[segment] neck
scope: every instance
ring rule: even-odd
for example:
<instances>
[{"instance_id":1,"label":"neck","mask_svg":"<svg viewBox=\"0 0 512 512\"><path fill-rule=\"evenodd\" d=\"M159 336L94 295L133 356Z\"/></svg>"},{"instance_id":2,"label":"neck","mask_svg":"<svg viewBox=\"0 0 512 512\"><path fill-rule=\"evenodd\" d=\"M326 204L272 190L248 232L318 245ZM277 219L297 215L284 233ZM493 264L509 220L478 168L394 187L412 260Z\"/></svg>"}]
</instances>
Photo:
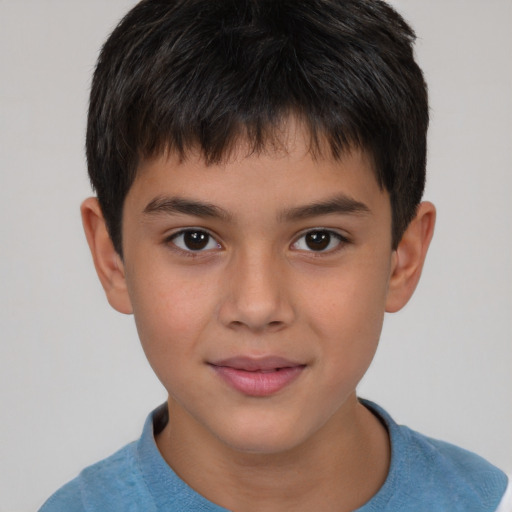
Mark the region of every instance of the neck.
<instances>
[{"instance_id":1,"label":"neck","mask_svg":"<svg viewBox=\"0 0 512 512\"><path fill-rule=\"evenodd\" d=\"M267 454L247 453L233 449L207 433L208 443L200 426L191 424L186 413L169 399L169 423L157 438L157 445L163 457L178 475L191 487L211 501L230 510L244 512L293 510L297 512L313 510L349 512L363 505L376 493L385 481L389 467L390 451L388 434L381 422L368 410L353 395L339 412L326 423L323 428L305 443L284 452Z\"/></svg>"}]
</instances>

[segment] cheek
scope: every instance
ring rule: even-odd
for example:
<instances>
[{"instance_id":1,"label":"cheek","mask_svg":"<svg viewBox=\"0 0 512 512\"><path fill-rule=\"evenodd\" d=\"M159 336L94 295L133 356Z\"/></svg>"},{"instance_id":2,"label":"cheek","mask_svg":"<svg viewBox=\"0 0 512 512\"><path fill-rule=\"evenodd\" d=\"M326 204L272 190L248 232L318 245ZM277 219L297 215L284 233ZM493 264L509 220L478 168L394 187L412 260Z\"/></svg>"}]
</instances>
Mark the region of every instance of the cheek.
<instances>
[{"instance_id":1,"label":"cheek","mask_svg":"<svg viewBox=\"0 0 512 512\"><path fill-rule=\"evenodd\" d=\"M335 376L343 374L351 380L359 380L365 372L375 353L380 336L384 317L387 285L388 280L386 270L382 265L363 264L352 268L350 272L342 272L328 280L317 285L315 295L310 302L309 321L320 343L325 344L323 348L325 355L324 363L331 369L330 374Z\"/></svg>"},{"instance_id":2,"label":"cheek","mask_svg":"<svg viewBox=\"0 0 512 512\"><path fill-rule=\"evenodd\" d=\"M175 273L170 276L155 270L144 275L136 276L129 281L129 289L132 302L135 320L140 339L145 352L152 365L157 364L159 360L164 364L179 364L179 355L185 357L192 352L194 347L206 325L211 319L213 315L212 288L203 280L193 279L188 276L182 276Z\"/></svg>"},{"instance_id":3,"label":"cheek","mask_svg":"<svg viewBox=\"0 0 512 512\"><path fill-rule=\"evenodd\" d=\"M388 276L385 268L379 268L375 265L369 264L364 264L348 269L342 269L332 276L332 274L317 282L314 288L315 292L308 302L312 310L309 314L318 320L318 326L322 325L331 330L342 332L348 329L362 333L375 333L379 334L384 314L387 291Z\"/></svg>"}]
</instances>

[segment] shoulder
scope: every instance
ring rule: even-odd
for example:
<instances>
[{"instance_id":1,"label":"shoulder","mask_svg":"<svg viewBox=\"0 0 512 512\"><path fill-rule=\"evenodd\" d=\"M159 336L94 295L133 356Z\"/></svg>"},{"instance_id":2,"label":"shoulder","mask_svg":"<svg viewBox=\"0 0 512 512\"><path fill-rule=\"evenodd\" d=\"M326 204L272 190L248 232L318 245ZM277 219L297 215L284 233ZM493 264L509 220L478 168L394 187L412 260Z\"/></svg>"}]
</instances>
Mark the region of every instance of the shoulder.
<instances>
[{"instance_id":1,"label":"shoulder","mask_svg":"<svg viewBox=\"0 0 512 512\"><path fill-rule=\"evenodd\" d=\"M137 504L142 506L141 510L151 511L151 506L148 502L148 493L141 473L138 467L136 452L136 443L131 443L109 457L83 470L76 478L65 485L47 500L39 512L71 512L122 511L127 510L127 506Z\"/></svg>"},{"instance_id":2,"label":"shoulder","mask_svg":"<svg viewBox=\"0 0 512 512\"><path fill-rule=\"evenodd\" d=\"M375 498L379 503L377 510L429 512L495 512L503 497L508 483L508 478L503 472L481 457L471 452L451 444L428 437L401 425L397 425L385 411L371 402L363 401L385 424L390 435L391 445L391 463L387 480Z\"/></svg>"},{"instance_id":3,"label":"shoulder","mask_svg":"<svg viewBox=\"0 0 512 512\"><path fill-rule=\"evenodd\" d=\"M507 487L508 480L506 474L478 455L449 443L427 437L405 427L399 427L407 443L410 483L419 487L426 496L434 492L439 502L449 504L457 504L457 510L472 511L495 511L503 496Z\"/></svg>"},{"instance_id":4,"label":"shoulder","mask_svg":"<svg viewBox=\"0 0 512 512\"><path fill-rule=\"evenodd\" d=\"M62 487L49 498L39 510L39 512L86 512L83 502L81 498L80 485L77 478L71 481Z\"/></svg>"}]
</instances>

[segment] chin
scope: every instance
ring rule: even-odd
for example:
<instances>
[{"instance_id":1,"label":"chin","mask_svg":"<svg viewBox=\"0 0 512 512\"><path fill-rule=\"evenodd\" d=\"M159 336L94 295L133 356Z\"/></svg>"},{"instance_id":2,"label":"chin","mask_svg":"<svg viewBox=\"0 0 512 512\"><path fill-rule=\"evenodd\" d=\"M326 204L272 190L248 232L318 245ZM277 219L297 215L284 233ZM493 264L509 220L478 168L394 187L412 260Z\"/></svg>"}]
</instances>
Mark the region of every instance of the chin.
<instances>
[{"instance_id":1,"label":"chin","mask_svg":"<svg viewBox=\"0 0 512 512\"><path fill-rule=\"evenodd\" d=\"M218 432L217 437L226 445L237 452L258 455L275 455L290 451L303 444L309 437L308 432L299 428L300 422L295 421L283 422L282 417L277 421L265 421L264 418L252 418L243 422L239 421L233 421L228 427L228 431Z\"/></svg>"},{"instance_id":2,"label":"chin","mask_svg":"<svg viewBox=\"0 0 512 512\"><path fill-rule=\"evenodd\" d=\"M289 436L286 438L278 437L268 434L270 435L262 435L258 437L251 436L246 438L238 437L234 439L226 440L230 448L237 452L250 455L259 455L264 456L276 455L291 451L299 445L301 444L300 441L294 442Z\"/></svg>"}]
</instances>

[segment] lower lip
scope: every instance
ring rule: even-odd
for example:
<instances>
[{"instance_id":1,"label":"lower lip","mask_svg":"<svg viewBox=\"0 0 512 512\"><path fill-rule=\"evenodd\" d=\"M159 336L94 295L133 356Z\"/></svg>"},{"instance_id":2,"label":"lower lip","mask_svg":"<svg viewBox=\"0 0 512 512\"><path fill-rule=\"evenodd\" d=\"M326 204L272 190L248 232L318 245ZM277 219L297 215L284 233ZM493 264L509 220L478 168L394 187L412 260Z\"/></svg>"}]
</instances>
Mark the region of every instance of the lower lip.
<instances>
[{"instance_id":1,"label":"lower lip","mask_svg":"<svg viewBox=\"0 0 512 512\"><path fill-rule=\"evenodd\" d=\"M248 396L261 397L269 396L277 393L297 379L301 374L306 366L298 366L282 368L268 372L256 371L247 371L224 366L218 366L212 365L217 374L229 385L236 390Z\"/></svg>"}]
</instances>

